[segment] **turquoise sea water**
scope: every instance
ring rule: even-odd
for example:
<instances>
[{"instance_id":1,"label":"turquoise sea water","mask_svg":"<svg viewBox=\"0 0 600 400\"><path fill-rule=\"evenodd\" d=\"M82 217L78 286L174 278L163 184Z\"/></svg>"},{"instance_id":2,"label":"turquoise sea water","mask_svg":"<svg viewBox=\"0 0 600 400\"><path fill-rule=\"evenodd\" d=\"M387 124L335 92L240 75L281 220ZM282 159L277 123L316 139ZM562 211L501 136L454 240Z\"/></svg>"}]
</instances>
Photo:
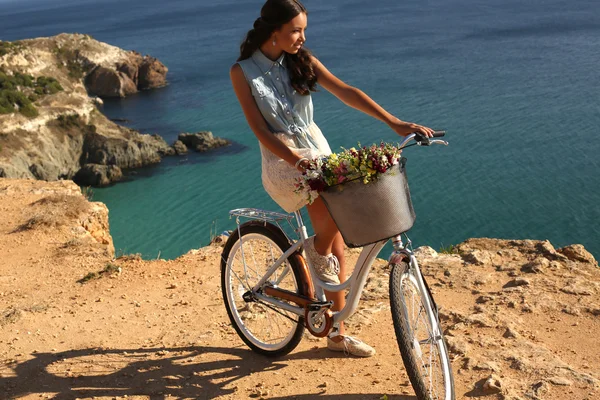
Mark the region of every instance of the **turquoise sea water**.
<instances>
[{"instance_id":1,"label":"turquoise sea water","mask_svg":"<svg viewBox=\"0 0 600 400\"><path fill-rule=\"evenodd\" d=\"M600 7L596 0L533 0L528 2L487 0L379 1L340 0L333 2L305 0L309 13L307 45L336 76L363 90L399 118L447 130L449 147L407 149L409 180L418 221L409 234L416 245L428 244L436 248L474 237L549 239L556 247L580 242L599 258L600 184L599 170L600 84ZM147 258L171 258L208 243L211 229L220 231L234 227L227 210L240 207L278 208L263 191L260 181L260 158L257 142L247 126L229 83L228 69L237 57L240 41L257 16L262 2L254 0L96 1L0 0L0 40L13 40L72 32L88 33L98 40L157 57L169 67L169 86L121 100L105 101L104 112L111 118L130 119L129 126L147 133L158 133L171 143L179 133L206 130L235 141L234 146L207 154L165 159L160 165L133 172L127 182L94 191L94 199L109 205L111 230L118 252L143 254ZM315 118L334 149L398 138L385 125L346 106L324 91L314 94Z\"/></svg>"}]
</instances>

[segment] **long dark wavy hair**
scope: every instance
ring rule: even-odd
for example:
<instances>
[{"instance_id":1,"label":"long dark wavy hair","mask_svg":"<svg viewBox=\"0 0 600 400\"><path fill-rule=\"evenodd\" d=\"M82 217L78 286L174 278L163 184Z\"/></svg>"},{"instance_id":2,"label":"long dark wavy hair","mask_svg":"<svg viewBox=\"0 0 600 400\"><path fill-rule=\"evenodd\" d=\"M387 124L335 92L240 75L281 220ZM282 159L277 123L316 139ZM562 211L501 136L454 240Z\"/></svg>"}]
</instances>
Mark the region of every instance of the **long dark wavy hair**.
<instances>
[{"instance_id":1,"label":"long dark wavy hair","mask_svg":"<svg viewBox=\"0 0 600 400\"><path fill-rule=\"evenodd\" d=\"M307 13L306 8L297 0L267 0L261 10L261 17L257 18L252 29L247 34L240 47L240 55L237 61L244 60L250 58L255 51L271 37L272 33L280 28L301 13ZM307 95L312 91L316 91L317 78L311 60L311 52L302 46L296 54L285 53L287 69L289 73L292 86L299 93L303 95Z\"/></svg>"}]
</instances>

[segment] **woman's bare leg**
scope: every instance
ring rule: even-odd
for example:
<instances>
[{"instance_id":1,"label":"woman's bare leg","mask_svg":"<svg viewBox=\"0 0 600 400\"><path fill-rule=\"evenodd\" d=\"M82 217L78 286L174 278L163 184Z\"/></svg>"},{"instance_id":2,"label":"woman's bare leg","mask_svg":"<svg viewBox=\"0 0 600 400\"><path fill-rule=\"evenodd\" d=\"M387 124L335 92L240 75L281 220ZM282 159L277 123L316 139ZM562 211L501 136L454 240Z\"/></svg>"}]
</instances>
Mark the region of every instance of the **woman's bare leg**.
<instances>
[{"instance_id":1,"label":"woman's bare leg","mask_svg":"<svg viewBox=\"0 0 600 400\"><path fill-rule=\"evenodd\" d=\"M315 233L314 247L318 254L325 255L332 253L337 257L340 267L340 271L338 275L341 283L346 280L346 269L343 239L335 223L331 217L327 208L320 197L312 204L307 206L308 213ZM345 291L335 292L325 291L326 298L334 302L332 310L337 311L341 310L345 304ZM339 330L341 336L345 331L343 322L341 322Z\"/></svg>"}]
</instances>

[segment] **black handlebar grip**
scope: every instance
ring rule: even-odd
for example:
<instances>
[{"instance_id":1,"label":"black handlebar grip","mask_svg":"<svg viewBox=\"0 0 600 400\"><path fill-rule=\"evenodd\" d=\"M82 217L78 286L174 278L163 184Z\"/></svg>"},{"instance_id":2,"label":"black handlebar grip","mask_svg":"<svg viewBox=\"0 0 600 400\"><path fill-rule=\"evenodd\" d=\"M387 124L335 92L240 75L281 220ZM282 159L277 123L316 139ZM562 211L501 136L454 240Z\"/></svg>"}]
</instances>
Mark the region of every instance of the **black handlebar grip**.
<instances>
[{"instance_id":1,"label":"black handlebar grip","mask_svg":"<svg viewBox=\"0 0 600 400\"><path fill-rule=\"evenodd\" d=\"M434 137L441 137L445 136L446 131L442 130L438 130L440 131L434 131L433 136Z\"/></svg>"}]
</instances>

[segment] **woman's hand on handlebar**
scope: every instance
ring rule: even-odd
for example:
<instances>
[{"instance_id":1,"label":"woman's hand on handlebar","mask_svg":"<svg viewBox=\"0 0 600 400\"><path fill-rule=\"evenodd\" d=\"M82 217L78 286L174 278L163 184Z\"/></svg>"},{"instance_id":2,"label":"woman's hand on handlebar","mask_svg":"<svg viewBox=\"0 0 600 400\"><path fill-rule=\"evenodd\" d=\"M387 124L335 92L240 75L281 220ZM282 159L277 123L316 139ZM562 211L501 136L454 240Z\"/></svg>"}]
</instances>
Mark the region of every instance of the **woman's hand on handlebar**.
<instances>
[{"instance_id":1,"label":"woman's hand on handlebar","mask_svg":"<svg viewBox=\"0 0 600 400\"><path fill-rule=\"evenodd\" d=\"M398 120L400 119L395 118L392 122L388 124L397 134L404 137L412 133L418 132L422 134L427 137L433 137L434 130L430 128L424 126L409 122Z\"/></svg>"}]
</instances>

